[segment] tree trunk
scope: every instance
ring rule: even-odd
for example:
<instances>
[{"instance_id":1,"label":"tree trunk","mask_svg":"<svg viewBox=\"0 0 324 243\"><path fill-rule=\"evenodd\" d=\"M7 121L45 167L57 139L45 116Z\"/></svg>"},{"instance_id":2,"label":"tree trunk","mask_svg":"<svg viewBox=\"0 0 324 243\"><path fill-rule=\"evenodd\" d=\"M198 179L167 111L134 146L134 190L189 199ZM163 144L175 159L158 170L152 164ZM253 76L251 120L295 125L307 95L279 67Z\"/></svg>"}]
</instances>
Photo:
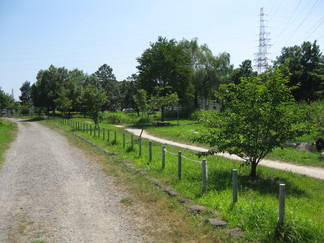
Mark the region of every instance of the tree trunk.
<instances>
[{"instance_id":1,"label":"tree trunk","mask_svg":"<svg viewBox=\"0 0 324 243\"><path fill-rule=\"evenodd\" d=\"M250 177L256 177L256 172L257 164L254 160L253 162L252 160L251 165Z\"/></svg>"},{"instance_id":2,"label":"tree trunk","mask_svg":"<svg viewBox=\"0 0 324 243\"><path fill-rule=\"evenodd\" d=\"M163 107L161 107L161 122L164 122L164 116L165 108Z\"/></svg>"}]
</instances>

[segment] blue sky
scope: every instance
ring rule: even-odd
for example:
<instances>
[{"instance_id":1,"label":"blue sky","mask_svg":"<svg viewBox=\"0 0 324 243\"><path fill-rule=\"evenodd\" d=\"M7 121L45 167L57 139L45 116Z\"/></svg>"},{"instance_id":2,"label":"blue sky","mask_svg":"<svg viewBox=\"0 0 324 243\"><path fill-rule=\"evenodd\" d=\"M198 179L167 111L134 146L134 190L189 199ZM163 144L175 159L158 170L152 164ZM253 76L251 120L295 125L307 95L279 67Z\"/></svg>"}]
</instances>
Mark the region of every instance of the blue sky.
<instances>
[{"instance_id":1,"label":"blue sky","mask_svg":"<svg viewBox=\"0 0 324 243\"><path fill-rule=\"evenodd\" d=\"M260 7L264 8L267 30L270 34L270 42L272 46L269 50L269 59L275 59L281 52L282 47L287 46L299 45L306 41L318 41L322 51L324 50L324 0L318 0L208 0L0 0L0 87L8 94L13 88L16 100L20 93L19 89L25 80L35 83L38 70L46 69L52 64L58 67L64 66L69 69L78 68L89 74L93 73L102 65L106 63L112 67L118 80L122 80L137 72L137 58L160 36L175 40L198 38L200 44L207 44L215 55L225 51L231 54L231 63L236 67L246 59L255 59L255 54L258 50L259 19Z\"/></svg>"}]
</instances>

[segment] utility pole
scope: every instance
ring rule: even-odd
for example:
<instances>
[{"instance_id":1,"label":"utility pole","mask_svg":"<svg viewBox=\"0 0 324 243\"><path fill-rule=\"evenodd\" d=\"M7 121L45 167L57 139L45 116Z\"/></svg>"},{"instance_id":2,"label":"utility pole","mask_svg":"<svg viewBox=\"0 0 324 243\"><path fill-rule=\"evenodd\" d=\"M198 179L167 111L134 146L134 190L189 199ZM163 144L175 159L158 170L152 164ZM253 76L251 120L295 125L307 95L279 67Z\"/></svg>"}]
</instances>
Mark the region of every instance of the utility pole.
<instances>
[{"instance_id":1,"label":"utility pole","mask_svg":"<svg viewBox=\"0 0 324 243\"><path fill-rule=\"evenodd\" d=\"M256 60L255 58L256 63L255 67L256 67L259 73L260 73L265 70L269 67L267 55L268 53L267 51L270 47L269 43L270 39L269 37L270 33L266 31L265 21L264 17L265 15L263 11L263 8L261 8L260 11L260 21L259 38L258 53L256 53Z\"/></svg>"}]
</instances>

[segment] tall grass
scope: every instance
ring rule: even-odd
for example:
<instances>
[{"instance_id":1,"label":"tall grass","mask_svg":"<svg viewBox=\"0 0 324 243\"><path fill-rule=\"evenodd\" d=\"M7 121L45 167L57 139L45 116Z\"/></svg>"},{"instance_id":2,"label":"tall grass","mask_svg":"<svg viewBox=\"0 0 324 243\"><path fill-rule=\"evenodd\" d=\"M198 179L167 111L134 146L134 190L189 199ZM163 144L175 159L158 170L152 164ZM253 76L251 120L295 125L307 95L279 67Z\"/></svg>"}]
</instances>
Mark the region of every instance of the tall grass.
<instances>
[{"instance_id":1,"label":"tall grass","mask_svg":"<svg viewBox=\"0 0 324 243\"><path fill-rule=\"evenodd\" d=\"M161 162L161 144L153 143L153 160L148 162L148 141L143 138L142 147L142 156L138 156L138 147L135 143L134 150L130 149L130 135L127 135L126 146L122 145L122 136L123 130L107 124L101 124L101 127L112 131L117 131L117 141L113 142L113 135L109 140L92 136L87 132L73 130L78 133L112 152L116 152L121 159L132 163L139 168L144 168L151 177L157 178L167 186L171 186L184 197L192 199L196 202L207 206L211 209L219 211L224 219L228 220L231 227L239 227L243 229L248 240L266 242L324 242L324 203L324 187L322 181L291 173L262 167L258 168L258 179L252 179L247 176L250 168L240 166L240 164L230 160L216 156L208 157L208 187L206 192L202 194L201 185L201 165L184 159L182 167L183 172L181 181L177 176L177 156L166 154L166 167L162 171ZM285 222L282 227L277 228L278 212L278 188L281 183L286 184L286 213ZM231 169L239 169L239 196L238 201L234 206L232 202ZM194 160L201 161L201 157L189 150L181 149L184 156ZM172 153L177 153L180 149L175 147L166 147Z\"/></svg>"},{"instance_id":2,"label":"tall grass","mask_svg":"<svg viewBox=\"0 0 324 243\"><path fill-rule=\"evenodd\" d=\"M0 118L0 165L4 160L4 154L6 150L9 146L15 135L16 125L13 123L5 120L1 120Z\"/></svg>"}]
</instances>

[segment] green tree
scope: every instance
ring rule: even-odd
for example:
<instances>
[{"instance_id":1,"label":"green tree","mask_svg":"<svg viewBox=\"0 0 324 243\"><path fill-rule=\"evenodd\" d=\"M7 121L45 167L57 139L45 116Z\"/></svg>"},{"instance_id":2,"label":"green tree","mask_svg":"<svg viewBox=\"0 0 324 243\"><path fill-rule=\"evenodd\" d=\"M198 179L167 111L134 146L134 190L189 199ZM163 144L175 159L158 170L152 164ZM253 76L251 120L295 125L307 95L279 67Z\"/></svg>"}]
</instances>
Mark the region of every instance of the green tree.
<instances>
[{"instance_id":1,"label":"green tree","mask_svg":"<svg viewBox=\"0 0 324 243\"><path fill-rule=\"evenodd\" d=\"M51 65L48 70L40 70L37 75L36 82L32 86L31 94L34 106L46 108L47 112L51 111L55 112L56 108L61 104L60 99L64 90L65 85L69 78L67 69L63 67L57 68L55 66Z\"/></svg>"},{"instance_id":2,"label":"green tree","mask_svg":"<svg viewBox=\"0 0 324 243\"><path fill-rule=\"evenodd\" d=\"M304 42L301 46L285 47L282 50L282 52L275 62L275 66L282 66L287 67L290 73L291 73L290 86L295 86L296 84L300 84L298 89L296 89L292 92L296 100L300 100L313 101L317 99L324 99L323 85L324 87L324 58L316 41L314 43L308 42Z\"/></svg>"},{"instance_id":3,"label":"green tree","mask_svg":"<svg viewBox=\"0 0 324 243\"><path fill-rule=\"evenodd\" d=\"M250 177L256 177L256 167L262 159L276 147L282 147L285 142L301 135L307 131L308 126L304 120L303 111L297 106L291 93L292 87L287 86L289 79L279 68L277 70L265 73L260 77L256 77L242 78L239 84L234 84L222 85L217 96L221 103L224 107L224 111L204 118L209 127L208 132L202 135L199 140L209 144L217 150L222 152L227 151L231 154L235 154L244 159L246 163L251 165Z\"/></svg>"},{"instance_id":4,"label":"green tree","mask_svg":"<svg viewBox=\"0 0 324 243\"><path fill-rule=\"evenodd\" d=\"M20 89L21 93L21 95L19 96L20 102L21 100L22 105L27 105L25 104L30 105L31 103L31 85L29 81L25 81L22 85Z\"/></svg>"},{"instance_id":5,"label":"green tree","mask_svg":"<svg viewBox=\"0 0 324 243\"><path fill-rule=\"evenodd\" d=\"M188 100L190 88L190 76L192 72L192 68L190 66L190 59L184 50L174 39L168 40L165 38L159 37L157 42L151 43L150 48L144 51L141 57L136 60L140 63L137 67L139 71L138 79L139 87L147 91L149 95L156 95L157 87L164 88L171 87L171 91L177 93L181 104L187 104L191 102Z\"/></svg>"},{"instance_id":6,"label":"green tree","mask_svg":"<svg viewBox=\"0 0 324 243\"><path fill-rule=\"evenodd\" d=\"M104 91L105 91L107 98L104 108L110 111L116 111L119 106L118 102L119 100L118 83L114 74L113 75L113 70L109 65L105 64L100 67L99 68L94 74L98 79L98 83L100 88Z\"/></svg>"},{"instance_id":7,"label":"green tree","mask_svg":"<svg viewBox=\"0 0 324 243\"><path fill-rule=\"evenodd\" d=\"M159 87L156 87L155 95L152 96L150 100L150 104L153 109L160 109L161 111L161 121L163 122L165 119L165 108L168 106L173 106L171 107L178 105L179 100L178 96L176 92L172 92L172 88L167 86L168 87L163 88Z\"/></svg>"},{"instance_id":8,"label":"green tree","mask_svg":"<svg viewBox=\"0 0 324 243\"><path fill-rule=\"evenodd\" d=\"M252 63L251 60L247 60L249 59L245 60L240 64L239 68L234 69L233 72L231 76L231 81L235 84L239 84L241 79L241 78L248 77L255 77L257 76L257 72L253 71Z\"/></svg>"},{"instance_id":9,"label":"green tree","mask_svg":"<svg viewBox=\"0 0 324 243\"><path fill-rule=\"evenodd\" d=\"M83 91L81 100L85 111L93 120L95 124L95 127L98 128L99 126L99 122L102 117L102 112L101 112L106 102L106 96L105 92L101 90L97 87L93 85L87 85Z\"/></svg>"},{"instance_id":10,"label":"green tree","mask_svg":"<svg viewBox=\"0 0 324 243\"><path fill-rule=\"evenodd\" d=\"M119 102L122 110L131 108L136 109L137 107L136 105L133 97L137 94L137 86L138 88L137 81L137 76L138 75L134 74L133 75L129 77L121 82L118 83L119 91Z\"/></svg>"},{"instance_id":11,"label":"green tree","mask_svg":"<svg viewBox=\"0 0 324 243\"><path fill-rule=\"evenodd\" d=\"M147 111L148 113L150 107L148 103L148 97L147 92L143 89L139 89L134 96L133 94L133 99L137 107L137 110L142 113L142 118L144 118L144 115L147 115Z\"/></svg>"},{"instance_id":12,"label":"green tree","mask_svg":"<svg viewBox=\"0 0 324 243\"><path fill-rule=\"evenodd\" d=\"M32 105L31 92L31 85L29 81L25 81L22 85L20 89L21 93L20 97L19 95L20 102L21 100L21 105L20 109L22 114L28 114L30 111L30 106Z\"/></svg>"},{"instance_id":13,"label":"green tree","mask_svg":"<svg viewBox=\"0 0 324 243\"><path fill-rule=\"evenodd\" d=\"M199 99L205 99L203 100L211 99L213 95L213 90L217 90L220 84L224 83L228 78L232 71L232 65L230 65L230 55L227 53L222 53L218 56L214 56L212 52L206 44L202 45L198 45L198 39L196 38L190 41L186 40L182 40L179 44L185 51L189 56L191 61L190 64L193 70L190 79L193 89L194 108L199 109Z\"/></svg>"},{"instance_id":14,"label":"green tree","mask_svg":"<svg viewBox=\"0 0 324 243\"><path fill-rule=\"evenodd\" d=\"M0 86L0 117L2 114L2 109L8 108L10 101L10 96L4 92L1 88Z\"/></svg>"}]
</instances>

